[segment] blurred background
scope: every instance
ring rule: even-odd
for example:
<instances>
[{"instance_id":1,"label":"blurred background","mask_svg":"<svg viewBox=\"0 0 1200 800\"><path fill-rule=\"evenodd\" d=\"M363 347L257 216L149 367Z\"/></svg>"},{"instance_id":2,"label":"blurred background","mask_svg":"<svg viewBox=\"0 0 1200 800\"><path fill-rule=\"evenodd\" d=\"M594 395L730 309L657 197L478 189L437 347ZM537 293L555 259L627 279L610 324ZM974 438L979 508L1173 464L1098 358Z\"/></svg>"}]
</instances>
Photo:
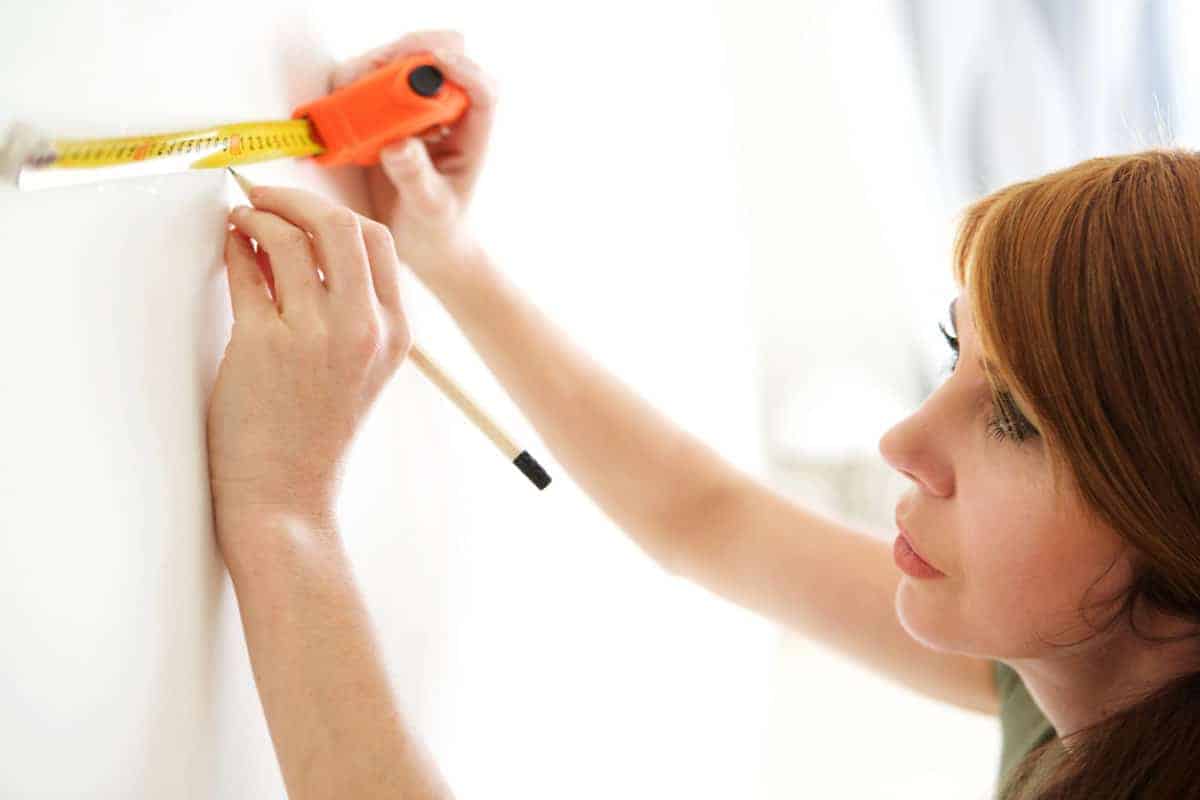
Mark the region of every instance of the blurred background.
<instances>
[{"instance_id":1,"label":"blurred background","mask_svg":"<svg viewBox=\"0 0 1200 800\"><path fill-rule=\"evenodd\" d=\"M1200 31L1200 11L1187 2L1050 0L891 1L607 0L602 3L451 0L429 5L343 0L337 4L293 3L285 16L244 6L229 24L304 28L323 43L314 59L345 60L417 30L453 28L465 34L467 53L495 77L501 96L488 161L471 212L475 228L496 262L579 345L663 412L776 490L891 542L893 508L908 485L877 453L882 433L916 408L946 374L950 354L936 329L954 295L949 249L962 205L999 186L1096 155L1196 141L1195 58L1181 42ZM554 477L543 494L497 462L488 442L408 366L380 402L418 402L458 479L436 512L396 524L443 526L458 568L429 576L454 609L445 670L422 678L438 712L424 734L461 798L989 797L1001 746L997 719L938 705L660 570L573 484L431 294L406 273L406 307L415 335L485 407L496 412ZM352 554L370 580L372 609L382 626L399 625L412 610L382 590L393 554L354 538L354 522L386 488L361 469L347 476L344 516ZM109 26L147 4L115 6ZM366 436L363 448L398 446Z\"/></svg>"}]
</instances>

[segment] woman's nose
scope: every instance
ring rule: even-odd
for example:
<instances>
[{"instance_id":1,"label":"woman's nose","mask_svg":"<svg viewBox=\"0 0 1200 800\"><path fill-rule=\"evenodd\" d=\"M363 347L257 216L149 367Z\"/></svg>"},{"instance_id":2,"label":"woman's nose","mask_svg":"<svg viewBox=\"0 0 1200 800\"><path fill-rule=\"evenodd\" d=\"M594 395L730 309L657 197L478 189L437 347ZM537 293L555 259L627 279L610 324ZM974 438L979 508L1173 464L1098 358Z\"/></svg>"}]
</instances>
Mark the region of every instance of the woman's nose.
<instances>
[{"instance_id":1,"label":"woman's nose","mask_svg":"<svg viewBox=\"0 0 1200 800\"><path fill-rule=\"evenodd\" d=\"M927 405L900 421L885 432L879 442L879 451L888 464L934 494L940 496L947 496L953 492L953 476L950 457L946 447L947 437L944 432L939 432L927 413Z\"/></svg>"}]
</instances>

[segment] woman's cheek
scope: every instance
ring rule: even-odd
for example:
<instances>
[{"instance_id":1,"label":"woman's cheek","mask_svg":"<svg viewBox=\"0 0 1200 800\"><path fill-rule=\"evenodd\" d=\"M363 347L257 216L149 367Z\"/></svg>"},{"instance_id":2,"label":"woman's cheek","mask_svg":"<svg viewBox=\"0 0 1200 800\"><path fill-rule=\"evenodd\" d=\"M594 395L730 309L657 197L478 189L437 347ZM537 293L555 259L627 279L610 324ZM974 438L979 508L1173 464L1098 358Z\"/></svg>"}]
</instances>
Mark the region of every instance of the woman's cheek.
<instances>
[{"instance_id":1,"label":"woman's cheek","mask_svg":"<svg viewBox=\"0 0 1200 800\"><path fill-rule=\"evenodd\" d=\"M930 581L903 578L897 591L896 608L900 622L914 639L933 649L985 657L1019 656L1028 652L1031 642L1035 642L1039 617L1046 609L1045 577L1040 570L1041 560L1037 553L1021 549L1018 537L991 537L993 530L980 523L971 535L963 537L958 553L957 573Z\"/></svg>"}]
</instances>

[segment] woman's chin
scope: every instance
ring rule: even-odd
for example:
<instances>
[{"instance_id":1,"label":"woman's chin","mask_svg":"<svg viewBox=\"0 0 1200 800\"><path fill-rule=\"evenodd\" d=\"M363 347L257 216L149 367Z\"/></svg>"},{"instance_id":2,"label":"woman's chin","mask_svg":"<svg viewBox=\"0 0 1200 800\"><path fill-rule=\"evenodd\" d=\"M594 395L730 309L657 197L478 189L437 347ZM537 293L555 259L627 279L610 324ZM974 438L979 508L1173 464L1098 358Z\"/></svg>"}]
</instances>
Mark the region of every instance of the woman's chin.
<instances>
[{"instance_id":1,"label":"woman's chin","mask_svg":"<svg viewBox=\"0 0 1200 800\"><path fill-rule=\"evenodd\" d=\"M900 580L895 599L895 610L900 623L910 637L929 648L941 651L961 651L961 643L949 627L952 618L951 609L946 608L943 599L927 591L922 581Z\"/></svg>"}]
</instances>

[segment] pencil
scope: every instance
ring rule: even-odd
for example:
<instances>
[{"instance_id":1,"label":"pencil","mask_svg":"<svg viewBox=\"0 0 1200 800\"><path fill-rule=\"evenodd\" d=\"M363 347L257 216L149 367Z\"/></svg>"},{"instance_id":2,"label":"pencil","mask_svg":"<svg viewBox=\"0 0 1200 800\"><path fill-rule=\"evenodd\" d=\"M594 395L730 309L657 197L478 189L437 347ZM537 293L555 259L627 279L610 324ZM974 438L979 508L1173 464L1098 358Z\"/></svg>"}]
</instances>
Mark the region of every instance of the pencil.
<instances>
[{"instance_id":1,"label":"pencil","mask_svg":"<svg viewBox=\"0 0 1200 800\"><path fill-rule=\"evenodd\" d=\"M517 446L495 421L474 402L466 392L457 385L423 349L413 341L408 357L422 372L431 381L487 436L506 459L512 463L540 490L544 489L552 480L535 459L525 450ZM226 167L247 196L255 184L229 167Z\"/></svg>"}]
</instances>

